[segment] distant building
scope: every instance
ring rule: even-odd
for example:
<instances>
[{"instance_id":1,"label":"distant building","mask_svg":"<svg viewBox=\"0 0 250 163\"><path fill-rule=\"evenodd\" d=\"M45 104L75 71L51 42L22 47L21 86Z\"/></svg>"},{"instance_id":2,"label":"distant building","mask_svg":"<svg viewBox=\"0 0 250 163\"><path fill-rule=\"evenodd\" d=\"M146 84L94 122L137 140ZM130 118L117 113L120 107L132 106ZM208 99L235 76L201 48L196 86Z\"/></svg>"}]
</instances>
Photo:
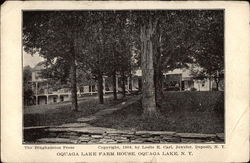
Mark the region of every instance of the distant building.
<instances>
[{"instance_id":1,"label":"distant building","mask_svg":"<svg viewBox=\"0 0 250 163\"><path fill-rule=\"evenodd\" d=\"M164 73L163 88L164 90L169 91L190 91L194 90L199 91L211 91L215 89L216 88L216 84L214 80L212 79L206 78L202 80L197 79L191 75L191 74L190 70L186 69L176 69L167 73ZM219 83L219 91L223 91L224 89L224 79L222 79Z\"/></svg>"},{"instance_id":2,"label":"distant building","mask_svg":"<svg viewBox=\"0 0 250 163\"><path fill-rule=\"evenodd\" d=\"M65 86L63 85L57 84L57 86L49 84L49 80L41 77L41 71L46 68L42 62L36 65L32 70L32 80L30 81L32 84L32 89L34 93L34 104L38 105L45 104L49 104L72 100L71 99L71 90L69 86ZM163 74L164 78L162 83L164 91L210 91L216 87L216 83L212 80L208 79L200 80L195 79L194 77L190 75L190 71L186 69L177 69ZM142 86L142 78L141 80L142 73L140 69L132 73L130 78L129 76L125 85L126 88L126 92L135 91L141 90ZM78 83L77 91L77 95L80 97L88 95L92 95L97 94L97 84L95 80L91 80L86 83ZM111 93L113 92L112 84L112 80L110 77L104 76L103 79L104 94ZM121 87L122 82L118 74L117 77L116 84L118 93L122 91ZM224 79L219 84L219 90L224 90Z\"/></svg>"},{"instance_id":3,"label":"distant building","mask_svg":"<svg viewBox=\"0 0 250 163\"><path fill-rule=\"evenodd\" d=\"M41 75L41 71L46 68L42 62L39 62L32 70L32 79L31 81L32 85L32 89L35 95L35 104L37 105L44 104L48 104L55 103L63 101L67 101L71 98L70 96L70 92L69 88L63 88L56 90L53 89L49 84L48 79L42 78Z\"/></svg>"},{"instance_id":4,"label":"distant building","mask_svg":"<svg viewBox=\"0 0 250 163\"><path fill-rule=\"evenodd\" d=\"M41 75L41 71L46 68L42 62L36 65L32 70L32 80L30 81L32 84L32 89L34 93L34 104L38 105L55 103L72 100L71 99L71 90L69 86L58 85L57 84L56 89L54 85L49 85L49 80L42 77ZM97 85L96 81L92 80L90 80L87 84L85 83L78 83L77 92L78 97L97 94ZM125 85L126 89L127 92L134 91L139 89L140 85L138 81L140 78L137 73L131 78L127 78L127 81ZM112 80L110 77L104 76L103 79L103 85L104 89L103 90L104 94L111 93L113 92L112 84ZM116 82L117 90L118 92L122 90L121 87L121 81L119 76L117 74L117 84Z\"/></svg>"}]
</instances>

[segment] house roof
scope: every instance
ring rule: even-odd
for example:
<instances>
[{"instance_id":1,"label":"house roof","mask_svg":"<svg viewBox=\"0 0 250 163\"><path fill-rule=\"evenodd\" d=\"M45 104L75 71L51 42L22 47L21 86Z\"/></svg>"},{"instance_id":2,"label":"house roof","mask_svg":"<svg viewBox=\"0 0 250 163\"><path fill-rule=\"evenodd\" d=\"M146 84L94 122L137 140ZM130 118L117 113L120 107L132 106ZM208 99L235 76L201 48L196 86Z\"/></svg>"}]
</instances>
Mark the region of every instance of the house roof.
<instances>
[{"instance_id":1,"label":"house roof","mask_svg":"<svg viewBox=\"0 0 250 163\"><path fill-rule=\"evenodd\" d=\"M183 78L187 77L191 77L190 70L186 69L175 69L166 73L164 73L164 75L177 74L182 74L182 77L185 77Z\"/></svg>"},{"instance_id":2,"label":"house roof","mask_svg":"<svg viewBox=\"0 0 250 163\"><path fill-rule=\"evenodd\" d=\"M43 62L39 62L32 70L33 71L39 71L46 68L45 67L45 66Z\"/></svg>"}]
</instances>

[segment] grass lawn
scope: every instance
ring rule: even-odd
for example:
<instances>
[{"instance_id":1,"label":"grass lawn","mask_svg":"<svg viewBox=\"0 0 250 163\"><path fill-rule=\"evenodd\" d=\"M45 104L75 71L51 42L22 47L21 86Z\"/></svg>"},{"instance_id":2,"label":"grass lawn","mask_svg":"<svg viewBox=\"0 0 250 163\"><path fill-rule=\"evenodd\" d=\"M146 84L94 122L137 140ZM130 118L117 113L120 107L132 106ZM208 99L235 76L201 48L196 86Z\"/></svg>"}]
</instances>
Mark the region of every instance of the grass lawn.
<instances>
[{"instance_id":1,"label":"grass lawn","mask_svg":"<svg viewBox=\"0 0 250 163\"><path fill-rule=\"evenodd\" d=\"M127 129L144 130L167 131L185 132L192 133L219 133L224 132L224 92L167 92L162 100L161 108L157 109L161 116L158 118L146 119L141 116L143 112L140 101L122 110L117 111L110 115L96 121L91 124L95 126L116 128L117 129Z\"/></svg>"},{"instance_id":2,"label":"grass lawn","mask_svg":"<svg viewBox=\"0 0 250 163\"><path fill-rule=\"evenodd\" d=\"M71 123L75 122L78 118L91 115L101 110L109 107L121 102L122 100L113 101L111 95L110 95L105 98L105 104L103 105L99 104L98 101L97 97L87 97L83 99L79 100L79 111L75 112L71 110L71 104L70 102L55 104L43 105L29 106L24 108L24 117L23 115L24 123L24 127L33 126L45 126L58 125L66 123Z\"/></svg>"}]
</instances>

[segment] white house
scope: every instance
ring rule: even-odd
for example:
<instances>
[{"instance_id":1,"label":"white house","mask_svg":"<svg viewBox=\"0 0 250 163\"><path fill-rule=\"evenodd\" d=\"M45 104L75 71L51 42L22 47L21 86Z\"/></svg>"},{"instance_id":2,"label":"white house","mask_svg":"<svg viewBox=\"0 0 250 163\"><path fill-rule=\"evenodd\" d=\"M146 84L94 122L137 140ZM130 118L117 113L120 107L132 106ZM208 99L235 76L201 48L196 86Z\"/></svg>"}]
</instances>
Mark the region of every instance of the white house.
<instances>
[{"instance_id":1,"label":"white house","mask_svg":"<svg viewBox=\"0 0 250 163\"><path fill-rule=\"evenodd\" d=\"M46 68L42 63L38 63L32 70L32 80L31 82L33 86L33 91L35 95L35 105L56 103L66 101L70 101L71 97L70 87L63 87L55 89L49 83L47 79L41 77L41 71ZM212 80L208 79L201 80L197 80L192 77L190 70L186 69L176 69L165 73L164 72L163 89L167 91L190 91L194 90L199 91L209 91L216 87L216 83ZM137 70L132 73L131 77L128 77L125 86L127 92L140 90L142 86L141 78L142 74L141 70ZM78 83L77 94L79 97L85 95L92 95L97 94L97 83L94 81L90 81L86 84L82 83ZM113 92L112 85L112 78L105 76L103 78L103 85L104 89L103 90L104 94ZM116 90L121 92L121 86L122 84L119 76L117 74L116 86L117 86ZM221 81L219 85L219 90L224 90L224 81Z\"/></svg>"},{"instance_id":2,"label":"white house","mask_svg":"<svg viewBox=\"0 0 250 163\"><path fill-rule=\"evenodd\" d=\"M42 62L36 65L32 70L32 78L31 82L33 87L32 88L33 91L35 95L35 103L36 105L57 103L71 100L71 92L69 87L62 87L55 90L51 84L50 86L48 79L42 78L41 75L41 71L46 68ZM77 89L77 94L78 96L91 95L97 94L97 83L93 80L94 81L89 81L88 84L79 83ZM137 74L135 74L133 78L127 78L127 81L125 85L126 89L127 92L131 91L138 90L139 86ZM103 90L104 94L110 93L113 92L112 86L112 82L110 77L104 76L103 79ZM117 74L116 86L117 86L116 90L121 92L121 81L118 75Z\"/></svg>"},{"instance_id":3,"label":"white house","mask_svg":"<svg viewBox=\"0 0 250 163\"><path fill-rule=\"evenodd\" d=\"M216 88L216 84L214 80L212 79L206 79L200 80L196 79L191 75L191 71L188 69L175 69L175 70L164 73L164 80L165 78L163 85L170 88L172 87L176 87L181 91L188 91L192 90L201 91L210 91ZM219 89L220 91L224 90L224 80L221 80L219 84ZM166 89L168 89L167 87Z\"/></svg>"}]
</instances>

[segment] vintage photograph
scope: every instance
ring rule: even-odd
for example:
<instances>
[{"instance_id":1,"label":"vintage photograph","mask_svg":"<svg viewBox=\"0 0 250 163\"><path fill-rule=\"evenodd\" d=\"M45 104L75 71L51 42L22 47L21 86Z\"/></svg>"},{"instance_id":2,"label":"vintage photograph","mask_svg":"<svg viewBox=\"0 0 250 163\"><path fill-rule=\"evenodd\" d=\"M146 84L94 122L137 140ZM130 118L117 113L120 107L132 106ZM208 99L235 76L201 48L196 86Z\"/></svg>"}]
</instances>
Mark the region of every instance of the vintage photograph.
<instances>
[{"instance_id":1,"label":"vintage photograph","mask_svg":"<svg viewBox=\"0 0 250 163\"><path fill-rule=\"evenodd\" d=\"M225 88L224 39L224 10L216 9L195 9L183 10L177 10L22 10L22 82L23 106L22 115L23 144L166 144L225 143L225 118L224 95Z\"/></svg>"}]
</instances>

